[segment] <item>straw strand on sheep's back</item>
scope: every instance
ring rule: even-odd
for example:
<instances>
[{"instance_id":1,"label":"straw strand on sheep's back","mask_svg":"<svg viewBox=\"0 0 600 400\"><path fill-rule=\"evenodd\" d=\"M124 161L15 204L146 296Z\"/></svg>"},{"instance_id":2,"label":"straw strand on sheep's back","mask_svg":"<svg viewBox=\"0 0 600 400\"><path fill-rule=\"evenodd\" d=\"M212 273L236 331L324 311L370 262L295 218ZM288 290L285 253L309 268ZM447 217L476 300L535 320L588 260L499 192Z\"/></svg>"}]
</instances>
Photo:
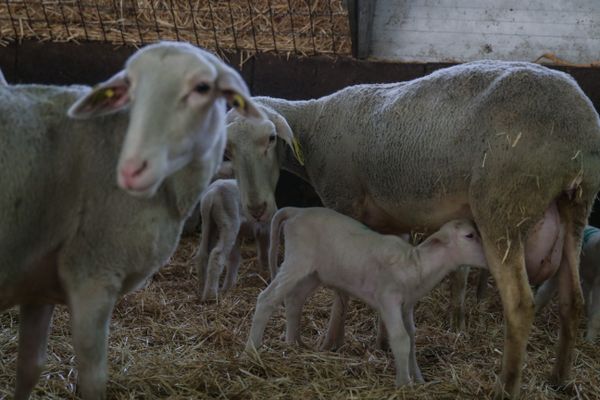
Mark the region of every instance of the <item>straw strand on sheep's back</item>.
<instances>
[{"instance_id":1,"label":"straw strand on sheep's back","mask_svg":"<svg viewBox=\"0 0 600 400\"><path fill-rule=\"evenodd\" d=\"M61 41L97 41L138 46L159 40L183 40L211 49L257 52L277 51L285 53L294 52L302 54L350 54L351 48L347 13L342 0L234 0L228 1L210 0L5 0L0 2L0 43L5 44L11 41L25 39Z\"/></svg>"}]
</instances>

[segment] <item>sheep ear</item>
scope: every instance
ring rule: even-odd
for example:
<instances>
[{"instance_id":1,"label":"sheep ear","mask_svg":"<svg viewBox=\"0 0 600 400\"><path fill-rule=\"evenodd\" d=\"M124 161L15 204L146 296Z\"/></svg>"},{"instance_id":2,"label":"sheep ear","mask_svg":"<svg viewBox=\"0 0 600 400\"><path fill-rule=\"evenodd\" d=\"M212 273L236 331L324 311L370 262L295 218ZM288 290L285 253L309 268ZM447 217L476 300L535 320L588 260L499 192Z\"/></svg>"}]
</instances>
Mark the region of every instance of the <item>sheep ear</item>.
<instances>
[{"instance_id":1,"label":"sheep ear","mask_svg":"<svg viewBox=\"0 0 600 400\"><path fill-rule=\"evenodd\" d=\"M449 238L444 234L439 233L441 232L437 232L437 233L429 237L426 241L427 241L429 245L440 246L444 246L448 244L449 242Z\"/></svg>"},{"instance_id":2,"label":"sheep ear","mask_svg":"<svg viewBox=\"0 0 600 400\"><path fill-rule=\"evenodd\" d=\"M128 93L129 85L124 71L121 71L108 80L95 86L89 93L78 100L72 105L68 111L68 116L77 119L85 119L101 115L109 114L125 108L130 103L130 98Z\"/></svg>"},{"instance_id":3,"label":"sheep ear","mask_svg":"<svg viewBox=\"0 0 600 400\"><path fill-rule=\"evenodd\" d=\"M236 110L241 115L245 117L254 118L260 120L266 120L266 116L254 102L251 98L246 84L239 74L235 70L230 67L220 63L217 68L219 75L217 79L217 86L226 100L229 106Z\"/></svg>"},{"instance_id":4,"label":"sheep ear","mask_svg":"<svg viewBox=\"0 0 600 400\"><path fill-rule=\"evenodd\" d=\"M274 124L277 136L286 142L290 147L295 157L300 164L300 165L304 166L304 155L302 149L298 140L294 135L292 130L285 118L275 111L267 107L262 108L270 121Z\"/></svg>"},{"instance_id":5,"label":"sheep ear","mask_svg":"<svg viewBox=\"0 0 600 400\"><path fill-rule=\"evenodd\" d=\"M296 137L295 137L291 128L285 119L285 118L278 114L275 114L271 119L275 127L277 135L287 143L290 147L295 157L300 164L300 165L304 166L304 155L301 147L299 142Z\"/></svg>"}]
</instances>

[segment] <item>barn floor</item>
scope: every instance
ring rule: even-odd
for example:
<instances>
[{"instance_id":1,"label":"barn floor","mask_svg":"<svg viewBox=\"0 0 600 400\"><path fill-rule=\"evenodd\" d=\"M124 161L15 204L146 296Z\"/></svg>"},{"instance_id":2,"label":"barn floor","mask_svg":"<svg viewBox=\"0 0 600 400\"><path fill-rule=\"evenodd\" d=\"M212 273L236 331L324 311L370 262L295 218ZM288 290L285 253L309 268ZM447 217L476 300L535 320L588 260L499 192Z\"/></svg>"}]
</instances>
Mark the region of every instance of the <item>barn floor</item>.
<instances>
[{"instance_id":1,"label":"barn floor","mask_svg":"<svg viewBox=\"0 0 600 400\"><path fill-rule=\"evenodd\" d=\"M417 357L427 383L399 390L394 389L394 369L392 355L374 349L374 314L358 302L353 302L346 328L346 343L338 352L320 352L287 347L280 338L284 328L282 312L276 314L267 328L264 347L259 360L239 357L247 336L256 298L266 281L258 275L252 246L246 245L243 252L245 261L240 272L239 285L218 303L200 304L196 295L196 279L189 264L196 242L195 238L186 238L170 264L155 275L149 286L126 297L119 302L112 319L109 355L110 374L108 393L110 399L197 399L212 398L235 399L439 399L488 398L491 394L496 373L499 369L503 340L501 308L495 290L489 290L488 299L479 304L474 301L475 273L468 294L467 332L459 335L448 329L448 284L444 283L417 306ZM575 385L567 392L557 392L545 383L553 361L557 329L556 304L536 316L532 338L529 343L523 390L525 399L600 398L600 353L597 346L578 341L575 357ZM68 316L65 307L59 307L55 315L49 346L48 364L35 391L34 399L74 399L75 363L69 335ZM0 315L0 398L11 398L15 381L18 311L14 309ZM332 296L328 290L320 290L305 307L303 338L313 348L326 326Z\"/></svg>"}]
</instances>

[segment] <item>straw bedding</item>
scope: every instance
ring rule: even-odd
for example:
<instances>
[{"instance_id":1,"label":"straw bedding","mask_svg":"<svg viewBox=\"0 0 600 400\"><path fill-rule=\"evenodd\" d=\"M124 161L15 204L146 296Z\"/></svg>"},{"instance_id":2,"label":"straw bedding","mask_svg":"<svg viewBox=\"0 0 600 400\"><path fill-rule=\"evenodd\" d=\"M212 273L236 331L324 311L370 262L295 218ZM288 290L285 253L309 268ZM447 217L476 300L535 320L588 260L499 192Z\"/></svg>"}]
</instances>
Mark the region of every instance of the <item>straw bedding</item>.
<instances>
[{"instance_id":1,"label":"straw bedding","mask_svg":"<svg viewBox=\"0 0 600 400\"><path fill-rule=\"evenodd\" d=\"M347 12L342 0L121 0L8 0L0 2L0 43L5 44L13 40L27 39L59 41L100 41L118 44L139 45L165 39L186 41L215 50L243 50L251 53L269 51L303 54L349 54L351 48Z\"/></svg>"},{"instance_id":2,"label":"straw bedding","mask_svg":"<svg viewBox=\"0 0 600 400\"><path fill-rule=\"evenodd\" d=\"M118 303L112 319L109 353L110 378L108 384L109 399L203 399L212 398L235 399L436 399L489 398L500 362L503 338L501 309L495 289L480 305L475 303L473 290L476 274L472 274L468 300L467 333L455 334L448 329L448 284L443 284L419 304L416 311L417 333L417 358L428 384L394 390L394 370L392 354L374 350L374 314L355 300L347 321L345 345L337 352L322 352L286 346L281 339L284 329L283 312L276 313L268 326L260 359L240 358L248 331L257 295L265 285L266 272L258 271L252 245L245 245L239 285L216 304L200 304L196 295L196 279L189 262L198 238L186 238L171 262L157 274L147 288L128 295ZM555 391L547 385L546 377L553 363L558 321L554 304L536 317L525 369L524 399L600 398L600 353L597 346L578 340L575 356L575 384L570 391ZM49 346L48 362L33 398L54 399L74 398L75 364L65 307L60 307L55 315ZM0 398L10 398L15 381L18 311L12 310L0 315ZM303 337L308 346L315 347L317 339L325 330L332 296L329 290L321 290L308 302L303 315Z\"/></svg>"}]
</instances>

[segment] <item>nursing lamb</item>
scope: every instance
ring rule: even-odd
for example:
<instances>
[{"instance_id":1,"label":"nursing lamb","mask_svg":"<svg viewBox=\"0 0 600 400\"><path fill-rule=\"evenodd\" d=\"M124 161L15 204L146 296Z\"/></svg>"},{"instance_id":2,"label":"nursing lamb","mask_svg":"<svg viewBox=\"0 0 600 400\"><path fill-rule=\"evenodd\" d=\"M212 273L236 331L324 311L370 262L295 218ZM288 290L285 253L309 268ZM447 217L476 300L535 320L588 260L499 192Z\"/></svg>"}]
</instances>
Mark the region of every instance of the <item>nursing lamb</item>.
<instances>
[{"instance_id":1,"label":"nursing lamb","mask_svg":"<svg viewBox=\"0 0 600 400\"><path fill-rule=\"evenodd\" d=\"M462 265L487 266L480 239L472 223L465 220L457 220L446 223L439 230L415 248L399 237L375 233L362 224L353 219L326 208L284 208L274 215L271 227L271 248L269 259L272 269L276 269L280 232L284 231L285 245L284 260L274 280L259 296L246 348L250 352L261 345L263 332L270 317L280 304L285 300L286 324L286 341L291 344L299 340L301 310L308 296L321 285L335 288L362 300L379 312L387 331L396 366L396 382L398 386L408 384L411 378L418 382L423 381L416 359L413 312L415 303L430 292L446 274Z\"/></svg>"}]
</instances>

